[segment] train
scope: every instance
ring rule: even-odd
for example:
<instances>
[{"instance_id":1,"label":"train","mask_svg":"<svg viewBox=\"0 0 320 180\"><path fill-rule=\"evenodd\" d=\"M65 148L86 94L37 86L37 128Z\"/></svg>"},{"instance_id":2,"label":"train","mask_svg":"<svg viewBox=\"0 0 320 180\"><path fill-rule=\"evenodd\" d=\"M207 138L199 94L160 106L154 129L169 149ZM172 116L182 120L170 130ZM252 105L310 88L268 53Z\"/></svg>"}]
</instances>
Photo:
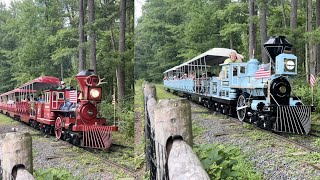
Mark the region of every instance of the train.
<instances>
[{"instance_id":1,"label":"train","mask_svg":"<svg viewBox=\"0 0 320 180\"><path fill-rule=\"evenodd\" d=\"M213 48L195 57L188 61L167 70L162 74L164 75L163 82L165 89L170 92L175 93L191 100L197 101L210 109L216 110L223 114L231 115L238 118L238 120L254 124L261 128L276 132L281 132L299 134L308 134L311 129L311 113L315 111L317 107L310 105L305 105L301 100L301 98L293 94L290 79L296 76L298 72L297 67L298 57L291 53L292 46L285 36L272 36L268 41L263 44L265 50L271 62L266 64L261 63L253 57L246 62L242 62L224 63L231 53L239 55L234 49L220 48ZM218 73L221 68L225 70Z\"/></svg>"},{"instance_id":2,"label":"train","mask_svg":"<svg viewBox=\"0 0 320 180\"><path fill-rule=\"evenodd\" d=\"M98 111L98 105L102 99L102 89L101 85L103 80L91 70L81 70L75 77L80 89L68 88L63 87L59 78L48 76L42 76L28 82L13 90L0 94L0 112L18 121L20 121L44 132L45 133L53 135L58 139L66 140L77 146L98 149L108 149L112 143L112 139L111 132L118 131L118 127L116 123L110 125L105 118L101 117Z\"/></svg>"}]
</instances>

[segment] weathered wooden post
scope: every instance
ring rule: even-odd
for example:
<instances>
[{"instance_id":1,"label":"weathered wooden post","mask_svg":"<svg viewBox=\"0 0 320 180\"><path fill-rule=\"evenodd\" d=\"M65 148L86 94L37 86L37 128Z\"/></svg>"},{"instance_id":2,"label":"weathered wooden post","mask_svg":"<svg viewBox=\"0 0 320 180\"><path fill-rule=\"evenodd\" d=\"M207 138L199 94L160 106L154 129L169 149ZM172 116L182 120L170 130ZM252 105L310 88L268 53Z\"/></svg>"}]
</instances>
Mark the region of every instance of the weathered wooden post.
<instances>
[{"instance_id":1,"label":"weathered wooden post","mask_svg":"<svg viewBox=\"0 0 320 180\"><path fill-rule=\"evenodd\" d=\"M191 105L187 99L179 98L181 99L166 99L160 100L156 107L154 111L155 115L155 126L156 140L162 145L166 146L168 139L172 137L181 136L191 147L193 144L192 130L191 113Z\"/></svg>"},{"instance_id":2,"label":"weathered wooden post","mask_svg":"<svg viewBox=\"0 0 320 180\"><path fill-rule=\"evenodd\" d=\"M193 152L191 147L185 142L181 140L178 139L173 142L168 159L169 179L172 180L182 180L186 179L191 180L208 180L210 179L208 175L204 169L203 168L200 161L195 153Z\"/></svg>"},{"instance_id":3,"label":"weathered wooden post","mask_svg":"<svg viewBox=\"0 0 320 180\"><path fill-rule=\"evenodd\" d=\"M150 177L155 178L156 176L156 164L154 164L155 156L154 158L155 152L154 131L154 115L153 110L155 106L156 102L156 89L154 85L147 83L145 83L143 87L144 102L145 114L145 140L146 144L145 149L146 154L147 170L150 168Z\"/></svg>"},{"instance_id":4,"label":"weathered wooden post","mask_svg":"<svg viewBox=\"0 0 320 180\"><path fill-rule=\"evenodd\" d=\"M193 141L192 131L191 110L191 105L187 99L167 99L163 100L160 100L155 109L155 139L159 144L157 148L157 163L158 161L157 178L162 179L164 170L166 169L165 162L167 162L168 174L170 180L180 180L189 179L196 180L200 179L209 180L209 177L205 171L202 167L200 162L197 156L193 153L192 149ZM161 158L164 157L163 153L167 153L166 155L166 159Z\"/></svg>"},{"instance_id":5,"label":"weathered wooden post","mask_svg":"<svg viewBox=\"0 0 320 180\"><path fill-rule=\"evenodd\" d=\"M31 173L33 172L33 168L32 145L32 139L30 133L21 133L14 132L10 133L7 133L4 138L2 142L2 146L1 150L2 158L1 165L4 171L3 174L3 179L5 180L9 180L13 176L19 179L29 180L34 179ZM16 175L23 175L22 177Z\"/></svg>"},{"instance_id":6,"label":"weathered wooden post","mask_svg":"<svg viewBox=\"0 0 320 180\"><path fill-rule=\"evenodd\" d=\"M157 142L156 146L157 162L157 178L162 179L165 174L166 164L168 155L166 146L172 146L167 142L172 140L173 138L178 137L184 138L182 139L189 143L188 144L192 146L193 142L192 135L191 111L190 103L185 99L165 99L159 101L154 111L155 115L155 141Z\"/></svg>"}]
</instances>

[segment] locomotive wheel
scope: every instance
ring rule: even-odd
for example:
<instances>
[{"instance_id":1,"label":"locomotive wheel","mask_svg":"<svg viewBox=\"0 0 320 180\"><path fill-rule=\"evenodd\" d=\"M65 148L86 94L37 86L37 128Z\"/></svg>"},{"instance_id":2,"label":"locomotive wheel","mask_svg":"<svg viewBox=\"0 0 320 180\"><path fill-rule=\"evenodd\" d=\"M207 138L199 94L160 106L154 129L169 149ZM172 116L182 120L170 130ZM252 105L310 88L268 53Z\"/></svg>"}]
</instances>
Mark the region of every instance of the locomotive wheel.
<instances>
[{"instance_id":1,"label":"locomotive wheel","mask_svg":"<svg viewBox=\"0 0 320 180\"><path fill-rule=\"evenodd\" d=\"M55 125L55 134L57 139L61 139L62 133L62 127L63 129L62 124L62 120L59 116L56 120Z\"/></svg>"},{"instance_id":2,"label":"locomotive wheel","mask_svg":"<svg viewBox=\"0 0 320 180\"><path fill-rule=\"evenodd\" d=\"M247 99L245 96L246 95L241 94L243 95L241 95L238 97L237 106L237 114L238 118L240 121L244 121L247 116L247 112L248 108L246 103Z\"/></svg>"}]
</instances>

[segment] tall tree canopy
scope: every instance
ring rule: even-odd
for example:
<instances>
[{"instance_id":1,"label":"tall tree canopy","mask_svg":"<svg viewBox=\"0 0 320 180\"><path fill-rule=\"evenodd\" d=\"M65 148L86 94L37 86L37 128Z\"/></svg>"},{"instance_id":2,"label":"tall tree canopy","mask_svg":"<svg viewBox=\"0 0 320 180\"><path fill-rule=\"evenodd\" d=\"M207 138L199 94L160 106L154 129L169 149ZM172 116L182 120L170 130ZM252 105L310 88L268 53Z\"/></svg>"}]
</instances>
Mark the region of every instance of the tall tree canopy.
<instances>
[{"instance_id":1,"label":"tall tree canopy","mask_svg":"<svg viewBox=\"0 0 320 180\"><path fill-rule=\"evenodd\" d=\"M148 0L143 7L143 14L137 23L135 35L135 53L136 65L135 74L137 78L143 78L148 80L159 81L162 79L162 72L191 58L211 48L217 47L232 48L244 55L247 61L249 57L249 44L251 50L255 49L255 57L261 61L268 62L264 55L262 55L263 49L261 46L266 40L266 36L286 35L288 39L295 47L294 51L299 59L299 72L305 73L305 43L311 43L310 45L316 45L320 43L319 29L313 28L310 32L306 32L306 14L308 7L307 1L282 0L278 1L273 0L269 1L263 0L210 0L204 1L182 0ZM313 5L312 16L316 17L316 4ZM313 27L317 27L315 18L312 19ZM250 33L249 25L254 32Z\"/></svg>"},{"instance_id":2,"label":"tall tree canopy","mask_svg":"<svg viewBox=\"0 0 320 180\"><path fill-rule=\"evenodd\" d=\"M47 75L64 78L69 83L74 83L73 77L78 73L79 69L87 69L90 67L97 69L97 73L108 81L105 86L107 90L106 93L111 94L113 89L112 87L116 85L115 76L116 69L119 59L119 54L113 43L117 43L119 38L120 0L104 0L88 3L92 1L80 0L59 0L55 1L41 0L24 0L12 2L10 7L5 7L4 3L0 3L0 76L0 93L10 90L25 82L42 75ZM133 69L133 42L132 44L133 33L131 29L133 28L133 0L127 0L131 6L127 6L127 26L130 30L126 30L126 49L123 58L127 65L124 69L128 75L126 79L126 89L128 95L132 97L133 91L132 85ZM86 42L87 36L90 40L90 34L93 42ZM90 54L92 61L90 66L90 61L84 61L89 58ZM84 64L79 64L78 56ZM83 11L79 14L80 6ZM93 63L95 63L95 57L96 55L96 67ZM90 46L92 52L89 54Z\"/></svg>"}]
</instances>

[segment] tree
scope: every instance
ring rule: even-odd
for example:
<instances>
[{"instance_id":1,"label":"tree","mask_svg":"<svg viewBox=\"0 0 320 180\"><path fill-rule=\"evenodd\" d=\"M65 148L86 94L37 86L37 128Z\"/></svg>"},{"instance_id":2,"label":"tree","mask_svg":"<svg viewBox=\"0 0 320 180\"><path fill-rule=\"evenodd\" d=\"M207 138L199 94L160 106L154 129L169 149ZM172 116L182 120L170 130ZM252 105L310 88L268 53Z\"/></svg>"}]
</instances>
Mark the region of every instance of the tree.
<instances>
[{"instance_id":1,"label":"tree","mask_svg":"<svg viewBox=\"0 0 320 180\"><path fill-rule=\"evenodd\" d=\"M84 8L84 0L80 0L79 3L79 71L86 69L85 64L86 66L86 50L84 46L85 40L84 22L84 17L85 13L84 12L86 8L85 6Z\"/></svg>"},{"instance_id":2,"label":"tree","mask_svg":"<svg viewBox=\"0 0 320 180\"><path fill-rule=\"evenodd\" d=\"M291 5L290 22L290 27L293 35L292 36L294 45L296 42L297 34L296 30L297 26L297 14L298 4L298 0L293 0L291 1ZM295 55L296 51L296 49L297 48L293 47L292 51Z\"/></svg>"},{"instance_id":3,"label":"tree","mask_svg":"<svg viewBox=\"0 0 320 180\"><path fill-rule=\"evenodd\" d=\"M309 38L309 44L308 42L309 50L309 65L310 66L306 65L306 72L308 73L315 74L316 60L315 53L314 55L315 50L315 46L312 43L311 38ZM312 21L312 0L307 0L308 5L307 6L307 32L312 32L313 28Z\"/></svg>"},{"instance_id":4,"label":"tree","mask_svg":"<svg viewBox=\"0 0 320 180\"><path fill-rule=\"evenodd\" d=\"M120 9L120 21L119 32L120 30L119 39L119 49L118 47L119 55L119 63L117 67L116 73L117 79L118 99L119 102L123 102L122 101L125 95L125 74L124 70L125 66L124 58L125 46L125 39L126 19L126 0L121 0Z\"/></svg>"},{"instance_id":5,"label":"tree","mask_svg":"<svg viewBox=\"0 0 320 180\"><path fill-rule=\"evenodd\" d=\"M264 49L263 44L268 40L267 37L267 18L266 20L267 14L267 4L265 0L263 0L259 3L260 17L260 28L261 42L261 46L262 62L264 63L268 63L269 61L269 59L265 50Z\"/></svg>"},{"instance_id":6,"label":"tree","mask_svg":"<svg viewBox=\"0 0 320 180\"><path fill-rule=\"evenodd\" d=\"M320 73L320 45L319 45L320 43L317 43L316 48L315 54L316 58L316 64L317 68L316 70L316 74ZM320 26L320 0L316 0L316 28L319 28Z\"/></svg>"},{"instance_id":7,"label":"tree","mask_svg":"<svg viewBox=\"0 0 320 180\"><path fill-rule=\"evenodd\" d=\"M89 15L88 22L90 26L89 33L90 52L90 68L93 69L95 74L97 74L97 70L96 55L96 36L94 24L95 22L95 9L94 0L89 0L88 5Z\"/></svg>"},{"instance_id":8,"label":"tree","mask_svg":"<svg viewBox=\"0 0 320 180\"><path fill-rule=\"evenodd\" d=\"M254 21L255 15L256 15L255 10L255 0L249 0L249 58L252 58L254 55L254 51L256 51L256 25Z\"/></svg>"}]
</instances>

